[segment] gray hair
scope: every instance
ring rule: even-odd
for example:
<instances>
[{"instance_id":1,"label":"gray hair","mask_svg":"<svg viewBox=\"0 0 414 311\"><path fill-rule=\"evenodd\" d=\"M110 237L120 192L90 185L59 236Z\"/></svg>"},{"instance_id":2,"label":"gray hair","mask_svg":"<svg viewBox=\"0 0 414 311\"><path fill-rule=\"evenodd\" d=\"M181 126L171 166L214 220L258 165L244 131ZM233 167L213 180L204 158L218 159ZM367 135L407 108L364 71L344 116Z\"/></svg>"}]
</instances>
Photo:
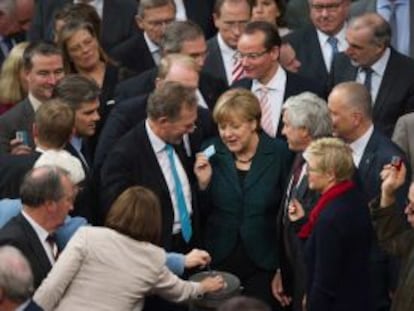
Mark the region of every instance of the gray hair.
<instances>
[{"instance_id":1,"label":"gray hair","mask_svg":"<svg viewBox=\"0 0 414 311\"><path fill-rule=\"evenodd\" d=\"M61 168L53 166L43 166L30 170L24 177L20 190L20 196L23 204L33 208L38 207L48 201L56 202L63 198L65 194L65 191L61 181L62 177L70 178L69 173Z\"/></svg>"},{"instance_id":2,"label":"gray hair","mask_svg":"<svg viewBox=\"0 0 414 311\"><path fill-rule=\"evenodd\" d=\"M155 8L157 8L169 5L173 7L175 12L176 8L175 3L173 0L140 0L138 4L137 15L140 18L144 18L145 10Z\"/></svg>"},{"instance_id":3,"label":"gray hair","mask_svg":"<svg viewBox=\"0 0 414 311\"><path fill-rule=\"evenodd\" d=\"M174 121L178 119L181 111L184 106L188 108L193 108L197 106L197 100L194 88L187 87L177 82L166 81L153 91L148 100L147 111L148 117L153 120L166 116L169 121Z\"/></svg>"},{"instance_id":4,"label":"gray hair","mask_svg":"<svg viewBox=\"0 0 414 311\"><path fill-rule=\"evenodd\" d=\"M391 28L388 22L380 15L376 13L366 13L361 15L354 18L350 21L349 29L356 31L363 29L368 30L371 34L371 42L378 46L384 45L386 47L390 46L391 38Z\"/></svg>"},{"instance_id":5,"label":"gray hair","mask_svg":"<svg viewBox=\"0 0 414 311\"><path fill-rule=\"evenodd\" d=\"M0 11L4 12L7 16L9 16L15 13L16 9L16 0L0 0Z\"/></svg>"},{"instance_id":6,"label":"gray hair","mask_svg":"<svg viewBox=\"0 0 414 311\"><path fill-rule=\"evenodd\" d=\"M314 139L322 137L331 136L332 132L332 126L326 101L311 92L305 92L298 95L289 97L283 106L284 110L288 115L289 121L293 127L298 128L302 127L307 129L312 138Z\"/></svg>"},{"instance_id":7,"label":"gray hair","mask_svg":"<svg viewBox=\"0 0 414 311\"><path fill-rule=\"evenodd\" d=\"M33 293L34 289L33 282L33 277L30 265L29 263L22 253L16 248L12 246L2 246L0 249L0 287L4 292L5 296L10 300L16 303L21 303L29 299Z\"/></svg>"},{"instance_id":8,"label":"gray hair","mask_svg":"<svg viewBox=\"0 0 414 311\"><path fill-rule=\"evenodd\" d=\"M191 41L197 39L201 37L204 38L204 34L200 26L195 23L191 21L175 21L170 24L167 28L164 34L161 44L162 49L164 54L176 53L180 53L182 48L183 43L187 41Z\"/></svg>"}]
</instances>

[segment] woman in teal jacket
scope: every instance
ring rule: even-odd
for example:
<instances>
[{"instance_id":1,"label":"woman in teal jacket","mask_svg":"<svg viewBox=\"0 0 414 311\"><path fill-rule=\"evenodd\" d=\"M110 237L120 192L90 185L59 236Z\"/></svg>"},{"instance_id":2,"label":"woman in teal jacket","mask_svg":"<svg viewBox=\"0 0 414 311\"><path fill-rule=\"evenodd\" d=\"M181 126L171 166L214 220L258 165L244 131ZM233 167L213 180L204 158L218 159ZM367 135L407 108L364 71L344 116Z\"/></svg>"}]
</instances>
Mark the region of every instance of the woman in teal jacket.
<instances>
[{"instance_id":1,"label":"woman in teal jacket","mask_svg":"<svg viewBox=\"0 0 414 311\"><path fill-rule=\"evenodd\" d=\"M260 127L261 107L255 95L248 90L235 89L225 92L219 99L213 113L213 117L218 126L220 137L207 142L206 147L212 151L214 145L215 153L206 151L197 155L194 171L197 177L201 194L201 201L204 206L206 213L205 244L213 259L213 268L231 272L239 277L244 288L244 294L260 298L277 308L277 302L273 299L270 288L270 283L278 263L278 252L276 248L276 217L283 194L284 185L291 161L291 157L285 142L268 136Z\"/></svg>"}]
</instances>

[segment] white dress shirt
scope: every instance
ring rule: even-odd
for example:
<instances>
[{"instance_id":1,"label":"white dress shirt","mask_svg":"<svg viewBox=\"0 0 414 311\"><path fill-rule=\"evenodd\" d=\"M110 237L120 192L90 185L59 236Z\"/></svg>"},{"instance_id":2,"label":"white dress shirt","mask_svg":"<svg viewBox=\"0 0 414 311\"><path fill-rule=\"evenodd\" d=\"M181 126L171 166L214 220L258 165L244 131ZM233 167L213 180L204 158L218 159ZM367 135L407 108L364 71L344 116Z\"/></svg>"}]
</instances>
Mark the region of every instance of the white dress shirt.
<instances>
[{"instance_id":1,"label":"white dress shirt","mask_svg":"<svg viewBox=\"0 0 414 311\"><path fill-rule=\"evenodd\" d=\"M222 36L218 32L217 39L217 40L222 59L223 59L224 67L226 75L226 78L229 85L232 83L232 74L234 61L234 57L237 51L237 50L233 49L226 44L222 38Z\"/></svg>"},{"instance_id":2,"label":"white dress shirt","mask_svg":"<svg viewBox=\"0 0 414 311\"><path fill-rule=\"evenodd\" d=\"M331 45L328 43L328 39L330 36L324 33L317 29L317 33L319 42L321 49L324 61L326 67L328 72L330 72L332 61L333 54ZM342 52L348 48L348 44L346 40L346 25L344 25L344 26L334 37L338 39L338 52Z\"/></svg>"},{"instance_id":3,"label":"white dress shirt","mask_svg":"<svg viewBox=\"0 0 414 311\"><path fill-rule=\"evenodd\" d=\"M390 54L390 50L391 49L387 48L379 60L372 65L371 68L373 70L371 78L371 95L373 103L374 104L378 95L380 87L384 74L387 65L389 60ZM366 74L360 67L358 70L357 77L356 81L362 84L364 84Z\"/></svg>"},{"instance_id":4,"label":"white dress shirt","mask_svg":"<svg viewBox=\"0 0 414 311\"><path fill-rule=\"evenodd\" d=\"M276 117L272 118L273 125L273 129L277 132L278 127L281 117L283 101L284 101L285 91L287 79L286 71L279 65L275 74L270 81L266 85L262 85L257 79L254 79L252 83L252 90L260 100L261 91L260 90L264 87L268 88L268 92L269 102L271 105L271 114Z\"/></svg>"},{"instance_id":5,"label":"white dress shirt","mask_svg":"<svg viewBox=\"0 0 414 311\"><path fill-rule=\"evenodd\" d=\"M148 36L146 32L144 32L144 39L151 54L155 64L158 65L159 65L161 59L160 48L160 47L151 40Z\"/></svg>"},{"instance_id":6,"label":"white dress shirt","mask_svg":"<svg viewBox=\"0 0 414 311\"><path fill-rule=\"evenodd\" d=\"M176 8L176 15L175 17L177 21L183 21L187 20L187 16L186 11L184 4L184 0L174 0Z\"/></svg>"},{"instance_id":7,"label":"white dress shirt","mask_svg":"<svg viewBox=\"0 0 414 311\"><path fill-rule=\"evenodd\" d=\"M35 112L36 112L42 103L41 101L40 101L36 98L29 92L28 97L30 103L34 111Z\"/></svg>"},{"instance_id":8,"label":"white dress shirt","mask_svg":"<svg viewBox=\"0 0 414 311\"><path fill-rule=\"evenodd\" d=\"M359 138L353 142L349 144L349 145L352 150L352 154L354 165L358 168L364 152L367 145L372 135L374 128L372 124L367 131Z\"/></svg>"},{"instance_id":9,"label":"white dress shirt","mask_svg":"<svg viewBox=\"0 0 414 311\"><path fill-rule=\"evenodd\" d=\"M153 149L167 185L169 190L171 200L173 208L174 215L173 234L180 232L181 228L180 218L177 203L175 191L175 184L170 165L166 149L166 143L153 132L147 120L145 124L150 143ZM174 159L177 171L179 177L181 182L186 205L189 214L190 216L192 212L191 201L191 190L188 178L180 160L174 151Z\"/></svg>"}]
</instances>

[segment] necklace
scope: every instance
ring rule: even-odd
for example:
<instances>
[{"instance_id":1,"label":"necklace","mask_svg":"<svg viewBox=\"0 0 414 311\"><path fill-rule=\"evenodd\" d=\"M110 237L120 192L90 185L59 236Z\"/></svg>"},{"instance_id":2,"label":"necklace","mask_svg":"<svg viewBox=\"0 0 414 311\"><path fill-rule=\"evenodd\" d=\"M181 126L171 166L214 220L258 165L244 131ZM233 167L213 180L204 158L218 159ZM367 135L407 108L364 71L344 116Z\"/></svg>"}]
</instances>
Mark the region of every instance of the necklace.
<instances>
[{"instance_id":1,"label":"necklace","mask_svg":"<svg viewBox=\"0 0 414 311\"><path fill-rule=\"evenodd\" d=\"M254 156L254 155L249 158L247 159L239 159L236 155L235 158L236 162L242 163L243 164L247 164L251 162Z\"/></svg>"}]
</instances>

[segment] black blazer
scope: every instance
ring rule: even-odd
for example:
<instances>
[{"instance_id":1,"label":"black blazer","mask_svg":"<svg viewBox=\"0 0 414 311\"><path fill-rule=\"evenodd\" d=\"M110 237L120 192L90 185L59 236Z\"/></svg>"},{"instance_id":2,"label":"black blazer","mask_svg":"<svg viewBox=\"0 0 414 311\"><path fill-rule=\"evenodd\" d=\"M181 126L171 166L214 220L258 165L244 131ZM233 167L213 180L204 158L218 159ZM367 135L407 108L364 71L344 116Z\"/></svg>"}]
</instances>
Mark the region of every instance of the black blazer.
<instances>
[{"instance_id":1,"label":"black blazer","mask_svg":"<svg viewBox=\"0 0 414 311\"><path fill-rule=\"evenodd\" d=\"M202 70L206 73L217 79L222 80L228 86L231 81L227 81L227 78L223 59L216 35L207 42L207 47L208 53Z\"/></svg>"},{"instance_id":2,"label":"black blazer","mask_svg":"<svg viewBox=\"0 0 414 311\"><path fill-rule=\"evenodd\" d=\"M16 44L22 42L26 40L26 34L24 33L20 33L9 37L16 43ZM8 53L6 56L0 48L0 66L1 66L8 55Z\"/></svg>"},{"instance_id":3,"label":"black blazer","mask_svg":"<svg viewBox=\"0 0 414 311\"><path fill-rule=\"evenodd\" d=\"M11 199L20 198L20 187L24 177L27 172L32 169L35 162L40 156L42 154L36 151L35 152L27 155L14 155L10 154L4 155L0 155L0 199L7 198Z\"/></svg>"},{"instance_id":4,"label":"black blazer","mask_svg":"<svg viewBox=\"0 0 414 311\"><path fill-rule=\"evenodd\" d=\"M174 217L172 204L168 187L149 140L145 126L145 121L143 121L122 137L108 155L101 172L101 187L100 192L102 213L106 214L111 205L120 194L129 187L136 185L140 185L149 188L156 194L160 201L162 218L162 245L167 251L171 251L172 239L172 229ZM195 180L192 174L192 168L185 156L179 152L177 152L180 159L187 174L192 190L192 208L193 212L192 217L193 232L192 243L196 242L199 238L199 219L195 191Z\"/></svg>"},{"instance_id":5,"label":"black blazer","mask_svg":"<svg viewBox=\"0 0 414 311\"><path fill-rule=\"evenodd\" d=\"M135 22L135 17L137 9L137 5L135 0L104 0L101 32L100 36L102 46L107 52L116 45L124 41L138 31ZM28 33L30 41L45 39L49 40L53 40L53 27L52 23L54 14L66 4L74 2L71 0L37 0L36 4L34 16L31 27Z\"/></svg>"},{"instance_id":6,"label":"black blazer","mask_svg":"<svg viewBox=\"0 0 414 311\"><path fill-rule=\"evenodd\" d=\"M11 245L17 248L25 255L31 266L34 279L34 285L35 289L38 287L51 269L51 263L37 235L32 227L21 213L10 220L0 231L0 245Z\"/></svg>"},{"instance_id":7,"label":"black blazer","mask_svg":"<svg viewBox=\"0 0 414 311\"><path fill-rule=\"evenodd\" d=\"M133 72L137 75L143 72L156 66L151 53L146 42L144 37L143 32L137 32L136 34L124 42L114 48L110 53L111 57L121 64L123 66L127 68Z\"/></svg>"},{"instance_id":8,"label":"black blazer","mask_svg":"<svg viewBox=\"0 0 414 311\"><path fill-rule=\"evenodd\" d=\"M204 1L196 0L183 0L186 11L187 18L192 21L198 24L202 29L205 35L206 39L213 37L216 33L216 29L213 22L213 10L214 0L202 0Z\"/></svg>"},{"instance_id":9,"label":"black blazer","mask_svg":"<svg viewBox=\"0 0 414 311\"><path fill-rule=\"evenodd\" d=\"M106 157L112 146L116 144L118 140L135 126L147 117L146 106L147 108L148 95L140 95L121 102L116 105L108 119L106 124L101 133L96 150L94 163L95 171L99 171ZM202 141L216 134L216 128L212 120L210 112L206 109L198 106L198 116L196 122L197 128L189 136L192 155L199 151Z\"/></svg>"},{"instance_id":10,"label":"black blazer","mask_svg":"<svg viewBox=\"0 0 414 311\"><path fill-rule=\"evenodd\" d=\"M302 64L299 69L298 74L302 75L321 82L327 85L328 81L328 72L323 57L316 29L312 24L305 27L294 31L286 36L286 40L291 44L296 53L297 58Z\"/></svg>"},{"instance_id":11,"label":"black blazer","mask_svg":"<svg viewBox=\"0 0 414 311\"><path fill-rule=\"evenodd\" d=\"M414 71L414 59L407 57L391 48L391 54L385 70L384 74L373 109L373 118L375 126L389 137L392 135L395 124L400 116L406 113L414 111L414 79L411 78ZM339 53L334 60L330 80L333 86L346 81L355 81L357 76L358 68L352 65L349 58L343 53Z\"/></svg>"},{"instance_id":12,"label":"black blazer","mask_svg":"<svg viewBox=\"0 0 414 311\"><path fill-rule=\"evenodd\" d=\"M115 101L118 102L136 96L151 93L155 88L155 82L158 72L157 67L152 69L148 70L137 76L128 79L119 83L115 90ZM205 73L201 72L199 79L199 89L206 103L211 110L213 109L217 99L226 89L225 82L216 79Z\"/></svg>"}]
</instances>

